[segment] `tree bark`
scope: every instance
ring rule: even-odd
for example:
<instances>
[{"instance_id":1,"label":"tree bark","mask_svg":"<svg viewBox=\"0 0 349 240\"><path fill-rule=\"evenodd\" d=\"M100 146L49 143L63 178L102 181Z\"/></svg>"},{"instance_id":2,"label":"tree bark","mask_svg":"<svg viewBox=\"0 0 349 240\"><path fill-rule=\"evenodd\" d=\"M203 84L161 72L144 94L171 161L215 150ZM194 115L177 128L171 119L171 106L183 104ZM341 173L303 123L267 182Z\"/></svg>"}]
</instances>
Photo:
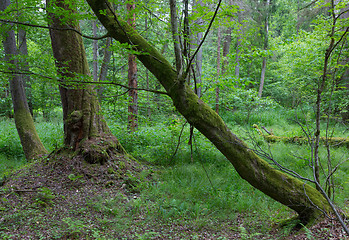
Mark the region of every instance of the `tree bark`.
<instances>
[{"instance_id":1,"label":"tree bark","mask_svg":"<svg viewBox=\"0 0 349 240\"><path fill-rule=\"evenodd\" d=\"M109 65L112 53L112 52L109 48L111 44L111 39L109 36L106 41L105 47L104 50L104 54L101 67L100 69L100 73L98 79L99 82L103 82L106 80L108 71L108 65ZM98 98L100 102L101 101L103 94L104 89L103 86L99 86L97 90L98 94Z\"/></svg>"},{"instance_id":2,"label":"tree bark","mask_svg":"<svg viewBox=\"0 0 349 240\"><path fill-rule=\"evenodd\" d=\"M129 91L129 97L128 114L129 112L128 119L128 128L131 132L135 132L137 130L138 126L138 93L136 89L137 89L137 71L136 56L132 54L130 54L128 58L128 85L131 89ZM127 2L127 9L129 16L128 20L128 24L134 27L135 27L135 4L133 1L131 4Z\"/></svg>"},{"instance_id":3,"label":"tree bark","mask_svg":"<svg viewBox=\"0 0 349 240\"><path fill-rule=\"evenodd\" d=\"M265 36L264 43L264 50L265 52L268 48L268 43L269 25L269 20L270 2L272 0L265 0L266 11L265 15L264 24L264 31ZM267 58L265 55L263 58L261 73L260 85L259 87L258 96L261 97L264 86L265 76L267 62Z\"/></svg>"},{"instance_id":4,"label":"tree bark","mask_svg":"<svg viewBox=\"0 0 349 240\"><path fill-rule=\"evenodd\" d=\"M297 212L301 221L306 224L314 220L318 217L322 216L323 212L330 212L330 207L325 198L316 189L302 181L273 168L265 161L256 155L246 144L230 131L222 119L206 104L197 96L185 82L185 79L177 79L177 73L166 59L131 27L110 10L108 3L95 0L89 0L87 1L101 22L106 28L111 36L122 43L128 43L133 45L135 49L143 54L136 55L140 61L151 71L164 87L168 93L177 109L183 116L215 145L233 165L241 177L247 181L253 186L272 198L289 207Z\"/></svg>"},{"instance_id":5,"label":"tree bark","mask_svg":"<svg viewBox=\"0 0 349 240\"><path fill-rule=\"evenodd\" d=\"M26 33L25 29L19 27L18 32L18 39L19 47L18 45L19 52L23 58L22 61L21 66L21 70L24 72L29 72L29 65L26 59L28 55L27 41L26 37ZM32 117L34 117L33 111L32 96L32 91L30 81L30 76L29 74L25 74L21 76L24 84L30 113L31 113Z\"/></svg>"},{"instance_id":6,"label":"tree bark","mask_svg":"<svg viewBox=\"0 0 349 240\"><path fill-rule=\"evenodd\" d=\"M176 68L178 73L181 74L182 74L182 68L183 63L181 46L180 41L180 36L178 30L178 22L177 11L176 0L171 0L169 1L170 5L171 27L173 41L174 43L174 50L176 62Z\"/></svg>"},{"instance_id":7,"label":"tree bark","mask_svg":"<svg viewBox=\"0 0 349 240\"><path fill-rule=\"evenodd\" d=\"M26 159L30 160L39 156L47 153L47 152L40 139L36 131L33 119L31 114L29 108L27 100L25 93L23 81L21 75L15 73L18 69L18 62L16 58L18 54L16 43L15 35L14 31L9 28L8 30L3 32L4 39L3 43L5 55L5 60L11 64L9 71L14 73L11 76L9 81L10 85L10 90L13 104L14 112L15 123L26 158ZM0 11L4 11L10 4L10 0L0 0Z\"/></svg>"},{"instance_id":8,"label":"tree bark","mask_svg":"<svg viewBox=\"0 0 349 240\"><path fill-rule=\"evenodd\" d=\"M228 62L227 55L229 54L231 42L231 29L229 26L225 33L223 47L223 59L222 74L225 74L227 68Z\"/></svg>"},{"instance_id":9,"label":"tree bark","mask_svg":"<svg viewBox=\"0 0 349 240\"><path fill-rule=\"evenodd\" d=\"M98 77L98 40L93 40L93 80L96 81L97 81ZM97 37L97 22L95 21L92 22L93 28L93 36L96 37Z\"/></svg>"},{"instance_id":10,"label":"tree bark","mask_svg":"<svg viewBox=\"0 0 349 240\"><path fill-rule=\"evenodd\" d=\"M221 47L220 41L221 43L221 29L222 28L218 27L217 34L217 79L216 84L217 84L216 88L215 92L216 90L215 108L216 113L218 114L219 112L219 95L220 91L219 86L219 82L218 80L220 76L220 69L221 59L220 55Z\"/></svg>"},{"instance_id":11,"label":"tree bark","mask_svg":"<svg viewBox=\"0 0 349 240\"><path fill-rule=\"evenodd\" d=\"M196 79L196 80L195 84L200 86L196 87L196 93L198 96L200 98L202 94L201 92L202 74L202 70L203 52L203 48L201 47L197 53L196 58L196 70L194 79ZM198 32L197 35L197 46L199 46L203 38L203 32ZM203 27L203 22L202 18L199 18L196 24L201 27L202 25ZM197 0L196 5L199 6L203 4L202 1L203 0Z\"/></svg>"},{"instance_id":12,"label":"tree bark","mask_svg":"<svg viewBox=\"0 0 349 240\"><path fill-rule=\"evenodd\" d=\"M239 79L240 73L240 56L241 46L242 36L241 38L242 32L242 23L241 18L241 14L240 10L237 14L238 21L239 27L237 32L236 47L236 55L235 60L236 64L235 69L235 75L237 79Z\"/></svg>"},{"instance_id":13,"label":"tree bark","mask_svg":"<svg viewBox=\"0 0 349 240\"><path fill-rule=\"evenodd\" d=\"M60 77L60 84L59 88L62 102L64 126L64 142L65 146L73 150L78 150L84 157L87 162L94 163L104 163L109 157L109 152L116 148L120 153L124 153L123 149L116 139L111 133L101 113L101 109L97 97L96 90L90 85L85 85L80 82L87 78L91 77L81 36L72 31L61 31L56 29L69 27L80 31L78 22L74 19L63 22L61 19L67 16L61 16L56 13L49 12L50 32L51 42L57 70ZM75 12L62 0L47 1L48 9L54 9L56 8L63 9L69 12Z\"/></svg>"}]
</instances>

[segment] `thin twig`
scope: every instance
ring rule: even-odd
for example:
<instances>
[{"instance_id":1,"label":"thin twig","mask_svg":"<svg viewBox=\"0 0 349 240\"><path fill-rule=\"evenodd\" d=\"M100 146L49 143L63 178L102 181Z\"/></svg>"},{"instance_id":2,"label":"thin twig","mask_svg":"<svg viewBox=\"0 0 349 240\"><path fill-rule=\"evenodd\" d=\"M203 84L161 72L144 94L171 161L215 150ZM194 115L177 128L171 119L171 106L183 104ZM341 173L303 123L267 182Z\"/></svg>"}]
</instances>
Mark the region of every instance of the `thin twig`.
<instances>
[{"instance_id":1,"label":"thin twig","mask_svg":"<svg viewBox=\"0 0 349 240\"><path fill-rule=\"evenodd\" d=\"M73 28L58 28L46 26L33 24L20 22L16 21L13 21L4 19L0 19L0 22L4 22L5 23L21 25L26 26L39 28L56 30L61 31L72 31L76 33L85 38L95 40L100 40L109 37L109 35L108 33L102 36L98 37L93 37L85 35L79 31Z\"/></svg>"},{"instance_id":2,"label":"thin twig","mask_svg":"<svg viewBox=\"0 0 349 240\"><path fill-rule=\"evenodd\" d=\"M191 64L199 50L203 44L208 34L213 23L215 19L221 4L222 0L219 0L218 4L217 5L216 9L213 16L205 33L203 38L193 55L192 55L187 67L187 68L184 74L183 79L186 79L186 77L188 74L189 73Z\"/></svg>"}]
</instances>

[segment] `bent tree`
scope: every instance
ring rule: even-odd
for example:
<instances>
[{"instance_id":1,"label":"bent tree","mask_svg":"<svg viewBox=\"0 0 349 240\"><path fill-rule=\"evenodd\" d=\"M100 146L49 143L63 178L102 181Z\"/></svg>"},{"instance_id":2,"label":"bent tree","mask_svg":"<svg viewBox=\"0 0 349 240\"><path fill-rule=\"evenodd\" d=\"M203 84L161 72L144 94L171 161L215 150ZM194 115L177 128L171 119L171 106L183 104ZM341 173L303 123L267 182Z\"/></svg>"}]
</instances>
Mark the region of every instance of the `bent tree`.
<instances>
[{"instance_id":1,"label":"bent tree","mask_svg":"<svg viewBox=\"0 0 349 240\"><path fill-rule=\"evenodd\" d=\"M108 159L110 152L116 150L124 154L124 151L115 136L113 136L104 119L101 113L101 109L98 101L96 89L92 86L85 86L79 82L91 76L81 35L77 34L80 30L78 21L73 18L67 18L67 16L72 16L76 13L71 4L66 4L64 0L49 0L47 3L47 9L49 18L50 34L53 53L57 70L60 77L60 83L59 87L63 110L64 130L64 142L65 146L82 154L86 161L92 163L102 163ZM57 9L61 10L58 13Z\"/></svg>"},{"instance_id":2,"label":"bent tree","mask_svg":"<svg viewBox=\"0 0 349 240\"><path fill-rule=\"evenodd\" d=\"M3 43L5 54L5 61L9 66L8 71L10 74L10 89L12 100L14 112L14 116L16 128L20 139L23 150L27 160L35 158L47 152L40 139L36 131L33 119L29 109L27 98L25 92L22 76L18 72L19 67L18 56L18 52L17 48L16 43L15 33L11 25L4 27L8 29L6 29L1 31L3 39ZM0 11L5 12L10 5L10 0L0 0Z\"/></svg>"},{"instance_id":3,"label":"bent tree","mask_svg":"<svg viewBox=\"0 0 349 240\"><path fill-rule=\"evenodd\" d=\"M322 217L324 213L330 212L330 207L323 195L313 187L298 179L290 175L276 169L259 157L241 140L234 134L229 129L219 115L200 99L186 83L185 76L179 78L177 72L172 67L170 63L150 44L112 10L109 3L105 1L93 0L86 0L111 37L120 42L129 44L139 53L137 57L149 71L153 73L158 80L164 87L171 98L176 108L187 120L190 124L194 126L216 146L232 164L241 177L247 181L253 186L272 198L294 210L298 213L299 217L303 224L310 224L318 218Z\"/></svg>"}]
</instances>

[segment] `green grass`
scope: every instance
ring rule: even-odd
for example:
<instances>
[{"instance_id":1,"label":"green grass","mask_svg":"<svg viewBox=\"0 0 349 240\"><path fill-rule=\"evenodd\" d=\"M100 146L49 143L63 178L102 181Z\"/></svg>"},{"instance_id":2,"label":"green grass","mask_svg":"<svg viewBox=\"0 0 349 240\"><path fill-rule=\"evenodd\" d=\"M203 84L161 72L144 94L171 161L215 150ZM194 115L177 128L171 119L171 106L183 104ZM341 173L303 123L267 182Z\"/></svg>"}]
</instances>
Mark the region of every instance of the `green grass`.
<instances>
[{"instance_id":1,"label":"green grass","mask_svg":"<svg viewBox=\"0 0 349 240\"><path fill-rule=\"evenodd\" d=\"M0 119L0 177L7 174L13 170L18 168L27 163L23 152L18 134L13 119ZM49 122L40 121L35 123L36 128L41 140L46 148L49 152L62 145L63 141L63 125L57 121L53 121Z\"/></svg>"},{"instance_id":2,"label":"green grass","mask_svg":"<svg viewBox=\"0 0 349 240\"><path fill-rule=\"evenodd\" d=\"M214 219L234 219L240 214L244 214L252 221L259 223L258 230L266 232L270 221L277 222L289 217L292 213L285 207L266 196L241 179L232 166L218 150L205 138L195 130L194 135L195 139L192 152L188 144L189 136L189 125L185 126L182 132L184 120L173 115L164 121L139 127L137 133L127 133L126 126L109 121L109 126L128 152L140 160L149 163L159 170L149 184L140 183L139 189L140 193L138 197L125 202L122 195L111 198L105 198L101 197L93 200L90 206L106 214L106 218L97 220L107 229L112 228L121 230L133 227L132 222L136 216L166 223L175 221L184 222L199 229L205 226L214 225ZM224 112L223 118L227 121L233 132L253 146L252 135L264 150L272 153L273 158L283 165L299 173L303 176L313 178L308 160L310 155L310 149L305 145L277 143L268 146L252 127L254 123L272 130L276 135L285 136L298 136L302 134L302 130L291 118L293 113L289 113L282 109L277 110L273 109L266 112L257 109L250 117L248 125L243 121L245 113L238 111L230 115ZM0 176L26 163L13 121L7 120L0 120L0 137ZM36 123L37 130L46 148L50 151L62 145L63 139L62 123L56 122L42 122ZM344 162L334 174L336 187L336 202L348 212L348 208L343 202L348 201L349 185L349 162ZM347 148L331 148L331 159L334 166L348 158ZM85 224L65 218L65 224L74 231L84 228ZM327 150L321 146L320 155L325 173L327 168ZM334 132L336 136L346 136L347 132L345 127L336 127ZM182 135L180 144L175 155L174 154L181 131ZM241 232L250 229L235 229ZM244 224L243 228L248 228L248 224ZM97 236L100 230L95 229ZM150 236L154 233L145 233Z\"/></svg>"}]
</instances>

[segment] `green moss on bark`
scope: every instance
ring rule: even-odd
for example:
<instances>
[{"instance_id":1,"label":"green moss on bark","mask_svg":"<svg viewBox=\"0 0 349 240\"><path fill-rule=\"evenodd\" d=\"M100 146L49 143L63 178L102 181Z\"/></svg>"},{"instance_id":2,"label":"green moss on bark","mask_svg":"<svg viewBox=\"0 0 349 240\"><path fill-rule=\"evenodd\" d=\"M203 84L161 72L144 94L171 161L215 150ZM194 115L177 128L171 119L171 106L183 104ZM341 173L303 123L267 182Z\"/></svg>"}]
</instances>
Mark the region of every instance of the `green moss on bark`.
<instances>
[{"instance_id":1,"label":"green moss on bark","mask_svg":"<svg viewBox=\"0 0 349 240\"><path fill-rule=\"evenodd\" d=\"M34 123L31 115L29 111L24 108L18 108L20 109L16 109L15 116L15 121L17 130L20 137L21 142L25 155L28 160L39 157L40 155L44 154L48 153L47 152L40 139L36 131Z\"/></svg>"},{"instance_id":2,"label":"green moss on bark","mask_svg":"<svg viewBox=\"0 0 349 240\"><path fill-rule=\"evenodd\" d=\"M94 0L87 0L94 12L113 38L123 43L129 43L138 51L142 53L138 55L139 60L151 71L164 87L172 99L174 104L180 113L215 145L234 166L240 176L252 185L274 199L296 211L304 223L321 215L323 211L328 212L330 208L323 196L314 188L293 177L287 175L273 168L265 161L260 158L241 140L228 129L224 122L208 105L201 101L189 87L177 79L177 74L167 60L157 51L133 29L120 19L116 20L117 16L107 7L105 2Z\"/></svg>"}]
</instances>

